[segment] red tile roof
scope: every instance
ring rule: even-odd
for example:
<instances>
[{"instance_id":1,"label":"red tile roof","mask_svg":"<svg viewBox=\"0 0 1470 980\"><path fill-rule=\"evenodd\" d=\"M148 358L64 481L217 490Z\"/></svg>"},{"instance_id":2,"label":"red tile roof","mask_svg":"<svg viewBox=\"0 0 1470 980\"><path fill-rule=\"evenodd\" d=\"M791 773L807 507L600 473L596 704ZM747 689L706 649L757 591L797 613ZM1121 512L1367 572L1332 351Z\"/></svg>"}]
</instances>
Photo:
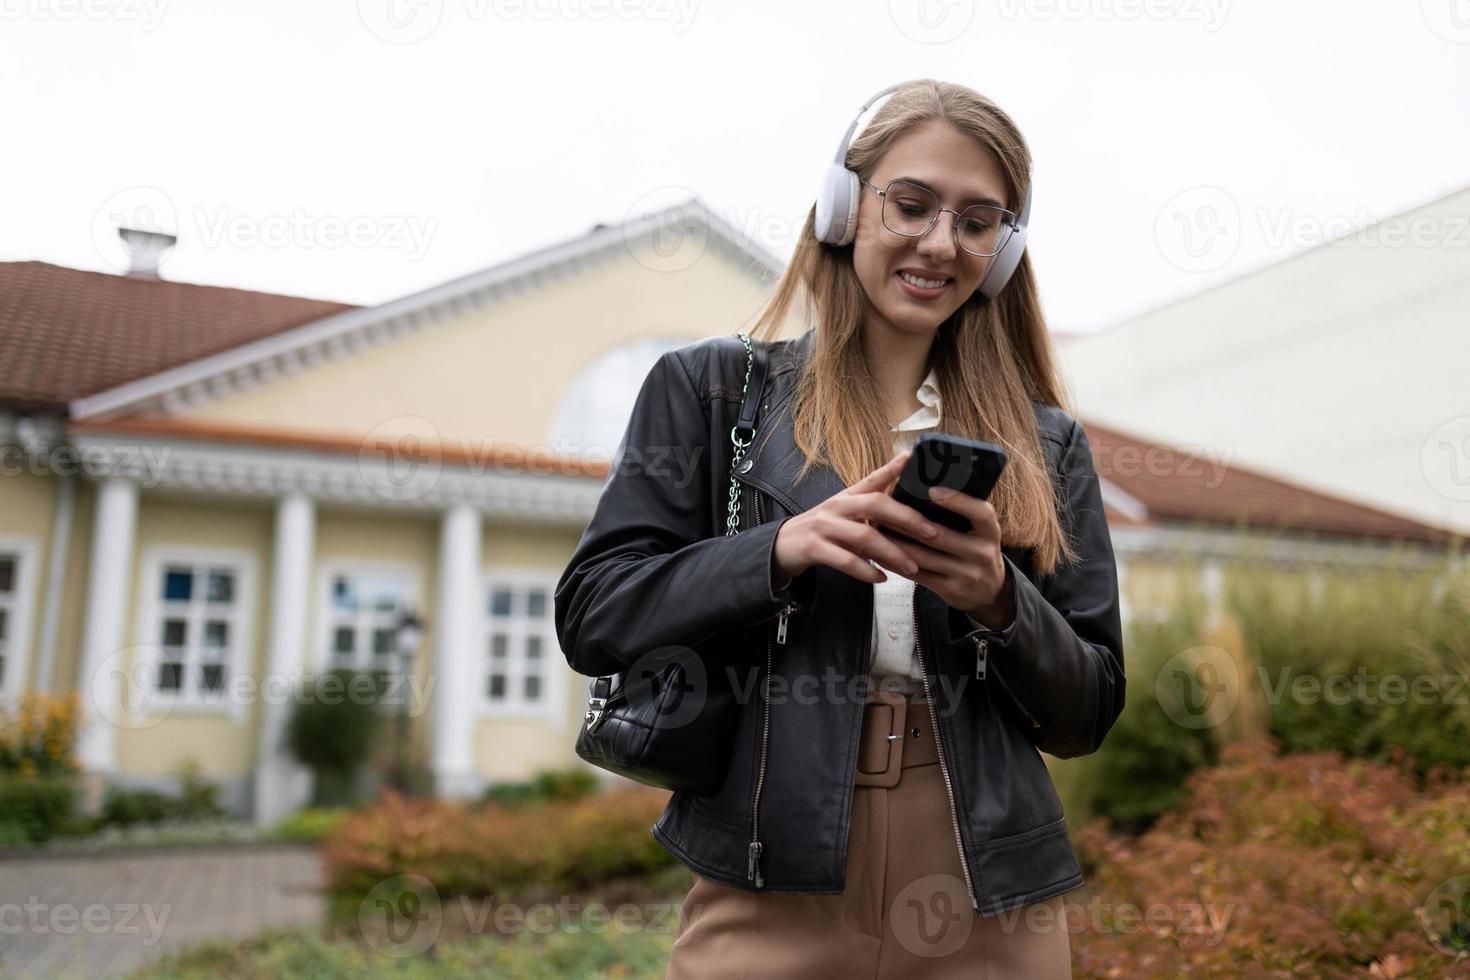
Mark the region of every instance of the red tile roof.
<instances>
[{"instance_id":1,"label":"red tile roof","mask_svg":"<svg viewBox=\"0 0 1470 980\"><path fill-rule=\"evenodd\" d=\"M1171 447L1097 423L1084 421L1097 473L1148 508L1149 521L1193 521L1234 527L1238 522L1253 527L1444 544L1452 540L1450 533L1422 522L1327 494L1233 463L1222 447ZM1121 523L1137 523L1124 517Z\"/></svg>"},{"instance_id":2,"label":"red tile roof","mask_svg":"<svg viewBox=\"0 0 1470 980\"><path fill-rule=\"evenodd\" d=\"M31 410L63 410L69 400L91 394L352 308L347 304L179 282L132 278L30 261L0 264L0 402Z\"/></svg>"}]
</instances>

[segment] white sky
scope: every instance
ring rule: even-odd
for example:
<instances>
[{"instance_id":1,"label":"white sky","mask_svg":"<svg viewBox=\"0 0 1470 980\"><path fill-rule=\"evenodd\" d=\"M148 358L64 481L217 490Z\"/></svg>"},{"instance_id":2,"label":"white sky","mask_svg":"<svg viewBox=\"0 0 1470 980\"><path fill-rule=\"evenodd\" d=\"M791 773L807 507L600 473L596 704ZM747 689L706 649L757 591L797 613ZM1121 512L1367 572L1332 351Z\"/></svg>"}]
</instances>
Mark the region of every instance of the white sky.
<instances>
[{"instance_id":1,"label":"white sky","mask_svg":"<svg viewBox=\"0 0 1470 980\"><path fill-rule=\"evenodd\" d=\"M1031 248L1053 328L1092 330L1292 254L1331 232L1387 217L1470 183L1470 0L991 0L901 0L801 5L791 0L296 0L0 0L0 256L111 271L125 264L112 219L150 208L181 237L164 277L369 304L391 299L695 193L784 259L845 125L868 95L895 81L926 76L963 82L991 96L1019 122L1037 160ZM1183 236L1223 227L1227 246L1197 255ZM352 245L325 237L350 220L362 239Z\"/></svg>"}]
</instances>

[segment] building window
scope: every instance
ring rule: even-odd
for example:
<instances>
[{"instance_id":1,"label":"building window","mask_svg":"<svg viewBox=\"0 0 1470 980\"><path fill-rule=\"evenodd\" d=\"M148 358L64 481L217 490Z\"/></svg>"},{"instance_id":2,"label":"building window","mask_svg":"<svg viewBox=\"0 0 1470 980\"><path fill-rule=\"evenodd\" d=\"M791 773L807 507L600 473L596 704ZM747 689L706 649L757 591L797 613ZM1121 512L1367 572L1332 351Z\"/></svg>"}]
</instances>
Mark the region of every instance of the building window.
<instances>
[{"instance_id":1,"label":"building window","mask_svg":"<svg viewBox=\"0 0 1470 980\"><path fill-rule=\"evenodd\" d=\"M391 677L398 674L401 666L395 644L395 634L401 614L414 604L412 575L405 568L337 567L328 570L323 619L326 625L326 654L324 658L327 669L381 670Z\"/></svg>"},{"instance_id":2,"label":"building window","mask_svg":"<svg viewBox=\"0 0 1470 980\"><path fill-rule=\"evenodd\" d=\"M555 587L556 577L540 571L496 570L486 577L484 633L485 664L483 698L487 707L496 712L533 714L555 717L560 703L560 671L552 656L558 652L552 618L551 597Z\"/></svg>"},{"instance_id":3,"label":"building window","mask_svg":"<svg viewBox=\"0 0 1470 980\"><path fill-rule=\"evenodd\" d=\"M253 569L248 560L235 556L160 551L149 555L145 577L147 606L143 615L143 640L153 659L150 674L153 693L173 703L206 707L231 706L227 696L233 678L243 670L248 643L248 592Z\"/></svg>"},{"instance_id":4,"label":"building window","mask_svg":"<svg viewBox=\"0 0 1470 980\"><path fill-rule=\"evenodd\" d=\"M19 591L19 568L20 556L13 552L0 553L0 691L5 691L13 683L14 661L20 652L15 646L15 625L18 619Z\"/></svg>"}]
</instances>

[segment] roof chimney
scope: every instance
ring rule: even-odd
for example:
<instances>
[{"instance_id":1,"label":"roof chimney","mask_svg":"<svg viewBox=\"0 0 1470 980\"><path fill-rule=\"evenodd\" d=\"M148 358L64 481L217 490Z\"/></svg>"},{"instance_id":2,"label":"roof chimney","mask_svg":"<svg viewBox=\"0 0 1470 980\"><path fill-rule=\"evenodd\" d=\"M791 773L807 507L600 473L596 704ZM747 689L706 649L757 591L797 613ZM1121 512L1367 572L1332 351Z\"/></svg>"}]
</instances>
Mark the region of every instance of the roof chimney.
<instances>
[{"instance_id":1,"label":"roof chimney","mask_svg":"<svg viewBox=\"0 0 1470 980\"><path fill-rule=\"evenodd\" d=\"M176 244L176 235L155 231L122 227L117 230L130 260L130 265L126 275L133 278L161 280L159 269L165 252Z\"/></svg>"}]
</instances>

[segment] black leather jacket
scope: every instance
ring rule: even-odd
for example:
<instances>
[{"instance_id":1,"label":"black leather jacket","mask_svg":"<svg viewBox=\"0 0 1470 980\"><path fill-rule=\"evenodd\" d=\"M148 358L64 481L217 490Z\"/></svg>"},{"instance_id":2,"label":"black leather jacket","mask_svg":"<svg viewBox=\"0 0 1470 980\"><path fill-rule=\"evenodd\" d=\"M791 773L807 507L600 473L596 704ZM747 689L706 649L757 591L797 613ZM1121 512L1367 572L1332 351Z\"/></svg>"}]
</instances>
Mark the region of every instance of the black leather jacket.
<instances>
[{"instance_id":1,"label":"black leather jacket","mask_svg":"<svg viewBox=\"0 0 1470 980\"><path fill-rule=\"evenodd\" d=\"M677 645L695 649L711 672L729 668L745 698L727 774L719 789L707 797L675 792L651 830L653 837L694 872L738 888L777 893L842 893L864 692L860 685L871 658L872 586L826 566L815 566L773 592L774 542L780 523L845 488L833 469L818 466L799 484L789 396L813 339L810 333L773 343L756 437L736 476L741 483L741 531L724 537L729 491L730 434L740 403L747 354L736 336L713 337L664 354L647 375L597 508L554 592L558 641L572 669L590 677L622 671L650 650ZM1060 802L1039 750L1064 759L1096 751L1123 708L1125 687L1116 569L1098 482L1084 430L1060 408L1033 403L1058 493L1063 529L1072 534L1082 560L1043 577L1033 570L1028 549L1003 548L1015 585L1016 619L1003 631L981 628L922 585L914 588L916 638L934 708L955 836L975 912L988 916L1073 889L1083 883Z\"/></svg>"}]
</instances>

